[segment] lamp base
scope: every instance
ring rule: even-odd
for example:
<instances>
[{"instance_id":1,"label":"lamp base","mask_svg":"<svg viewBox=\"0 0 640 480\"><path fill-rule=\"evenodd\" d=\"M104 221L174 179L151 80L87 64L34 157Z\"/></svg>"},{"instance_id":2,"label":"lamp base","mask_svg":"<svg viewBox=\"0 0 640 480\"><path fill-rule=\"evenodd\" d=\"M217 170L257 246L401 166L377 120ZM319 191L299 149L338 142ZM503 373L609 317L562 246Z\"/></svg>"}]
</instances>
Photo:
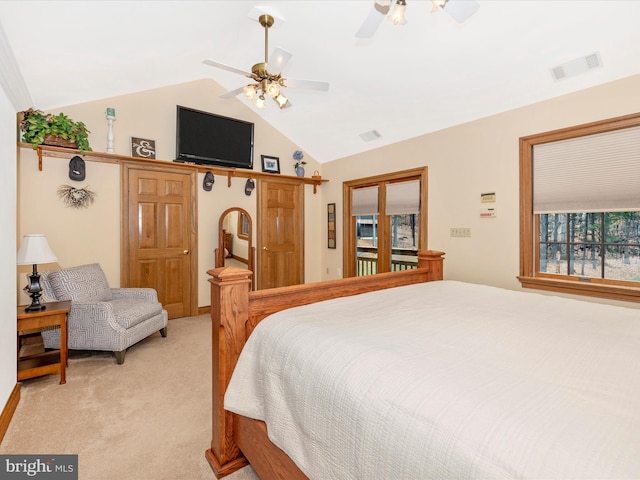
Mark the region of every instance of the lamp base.
<instances>
[{"instance_id":1,"label":"lamp base","mask_svg":"<svg viewBox=\"0 0 640 480\"><path fill-rule=\"evenodd\" d=\"M40 304L38 299L38 303L32 302L32 304L25 308L25 312L41 311L46 309L46 305L41 303Z\"/></svg>"},{"instance_id":2,"label":"lamp base","mask_svg":"<svg viewBox=\"0 0 640 480\"><path fill-rule=\"evenodd\" d=\"M27 307L25 309L26 312L36 311L40 311L45 309L46 307L40 300L42 290L40 282L40 275L37 271L36 263L33 266L33 271L31 275L29 275L29 284L24 290L28 293L32 300L31 304Z\"/></svg>"}]
</instances>

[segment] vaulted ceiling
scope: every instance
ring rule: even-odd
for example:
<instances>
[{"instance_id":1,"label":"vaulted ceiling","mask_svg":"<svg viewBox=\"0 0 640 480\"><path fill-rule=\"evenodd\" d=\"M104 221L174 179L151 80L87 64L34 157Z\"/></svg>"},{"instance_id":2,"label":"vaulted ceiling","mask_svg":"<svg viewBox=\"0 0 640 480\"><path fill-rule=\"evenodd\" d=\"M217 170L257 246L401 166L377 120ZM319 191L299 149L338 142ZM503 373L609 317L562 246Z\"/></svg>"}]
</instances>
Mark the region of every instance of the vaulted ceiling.
<instances>
[{"instance_id":1,"label":"vaulted ceiling","mask_svg":"<svg viewBox=\"0 0 640 480\"><path fill-rule=\"evenodd\" d=\"M286 92L293 106L282 111L271 100L259 115L322 163L610 81L640 73L640 0L478 0L479 10L463 23L457 23L446 10L431 14L430 0L407 0L406 26L395 26L383 20L372 38L364 39L354 36L374 7L374 0L208 1L0 1L0 23L26 84L35 108L48 109L209 77L229 91L249 83L243 76L201 63L206 57L247 71L264 59L264 30L255 19L258 11L274 14L276 23L269 31L269 51L278 46L294 54L283 71L284 77L328 81L331 87L326 93L289 87ZM557 66L595 53L602 66L556 81L550 70ZM375 130L381 137L366 142L361 135ZM235 100L254 107L241 93Z\"/></svg>"}]
</instances>

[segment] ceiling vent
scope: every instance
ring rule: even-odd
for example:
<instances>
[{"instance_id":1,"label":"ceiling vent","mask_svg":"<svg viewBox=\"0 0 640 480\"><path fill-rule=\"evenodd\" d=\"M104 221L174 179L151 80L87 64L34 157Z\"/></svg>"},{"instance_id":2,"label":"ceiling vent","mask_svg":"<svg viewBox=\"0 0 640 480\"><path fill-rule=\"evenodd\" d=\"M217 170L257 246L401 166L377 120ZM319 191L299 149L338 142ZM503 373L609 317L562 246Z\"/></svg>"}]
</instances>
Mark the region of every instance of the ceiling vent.
<instances>
[{"instance_id":1,"label":"ceiling vent","mask_svg":"<svg viewBox=\"0 0 640 480\"><path fill-rule=\"evenodd\" d=\"M601 61L598 53L594 53L587 56L578 58L560 65L552 68L551 71L554 80L559 80L581 74L596 68L601 67Z\"/></svg>"},{"instance_id":2,"label":"ceiling vent","mask_svg":"<svg viewBox=\"0 0 640 480\"><path fill-rule=\"evenodd\" d=\"M372 131L365 132L360 134L360 137L366 142L368 142L381 138L381 134L376 130L370 130Z\"/></svg>"}]
</instances>

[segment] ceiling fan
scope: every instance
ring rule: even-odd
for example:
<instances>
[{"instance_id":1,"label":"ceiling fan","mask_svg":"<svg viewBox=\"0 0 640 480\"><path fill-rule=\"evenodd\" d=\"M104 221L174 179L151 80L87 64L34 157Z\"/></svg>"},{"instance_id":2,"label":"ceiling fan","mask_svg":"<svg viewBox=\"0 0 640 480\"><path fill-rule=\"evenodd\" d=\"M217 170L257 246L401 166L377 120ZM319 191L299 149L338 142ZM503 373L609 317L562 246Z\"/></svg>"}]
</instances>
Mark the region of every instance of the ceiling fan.
<instances>
[{"instance_id":1,"label":"ceiling fan","mask_svg":"<svg viewBox=\"0 0 640 480\"><path fill-rule=\"evenodd\" d=\"M231 98L243 92L248 99L252 101L257 108L264 109L266 105L265 100L267 96L272 98L281 109L291 106L291 103L281 89L289 87L303 88L320 91L328 91L329 83L320 81L289 79L282 77L282 71L292 56L290 52L278 47L273 50L271 57L271 62L269 62L268 51L268 30L274 23L274 18L267 14L261 14L258 19L259 23L265 28L265 55L264 62L258 63L253 66L250 72L209 59L205 59L202 63L218 68L243 75L251 79L255 82L219 95L223 98ZM266 70L268 66L273 68L270 72ZM280 73L271 73L275 71Z\"/></svg>"},{"instance_id":2,"label":"ceiling fan","mask_svg":"<svg viewBox=\"0 0 640 480\"><path fill-rule=\"evenodd\" d=\"M382 21L386 16L394 25L403 25L407 23L404 15L406 8L406 0L376 0L372 9L355 36L359 38L370 38L374 35ZM474 0L431 0L433 6L431 12L434 13L442 10L446 12L459 23L464 22L476 12L479 8L478 2Z\"/></svg>"}]
</instances>

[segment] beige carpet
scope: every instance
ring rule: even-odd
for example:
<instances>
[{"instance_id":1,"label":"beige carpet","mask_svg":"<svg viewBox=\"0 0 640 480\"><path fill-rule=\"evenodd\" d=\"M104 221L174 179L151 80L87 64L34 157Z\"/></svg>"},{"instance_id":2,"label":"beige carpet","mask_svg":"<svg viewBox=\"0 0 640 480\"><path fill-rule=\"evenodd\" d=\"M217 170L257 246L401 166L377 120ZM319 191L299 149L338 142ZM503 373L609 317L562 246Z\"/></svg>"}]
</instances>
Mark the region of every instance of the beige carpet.
<instances>
[{"instance_id":1,"label":"beige carpet","mask_svg":"<svg viewBox=\"0 0 640 480\"><path fill-rule=\"evenodd\" d=\"M205 458L205 451L211 442L211 337L209 315L170 320L167 337L163 338L157 333L129 349L123 365L117 365L113 354L74 352L69 362L66 385L59 385L57 376L51 375L24 381L21 390L21 399L8 431L0 447L0 454L79 454L79 479L84 480L119 479L214 480L215 476ZM230 480L259 480L250 466L224 478Z\"/></svg>"}]
</instances>

